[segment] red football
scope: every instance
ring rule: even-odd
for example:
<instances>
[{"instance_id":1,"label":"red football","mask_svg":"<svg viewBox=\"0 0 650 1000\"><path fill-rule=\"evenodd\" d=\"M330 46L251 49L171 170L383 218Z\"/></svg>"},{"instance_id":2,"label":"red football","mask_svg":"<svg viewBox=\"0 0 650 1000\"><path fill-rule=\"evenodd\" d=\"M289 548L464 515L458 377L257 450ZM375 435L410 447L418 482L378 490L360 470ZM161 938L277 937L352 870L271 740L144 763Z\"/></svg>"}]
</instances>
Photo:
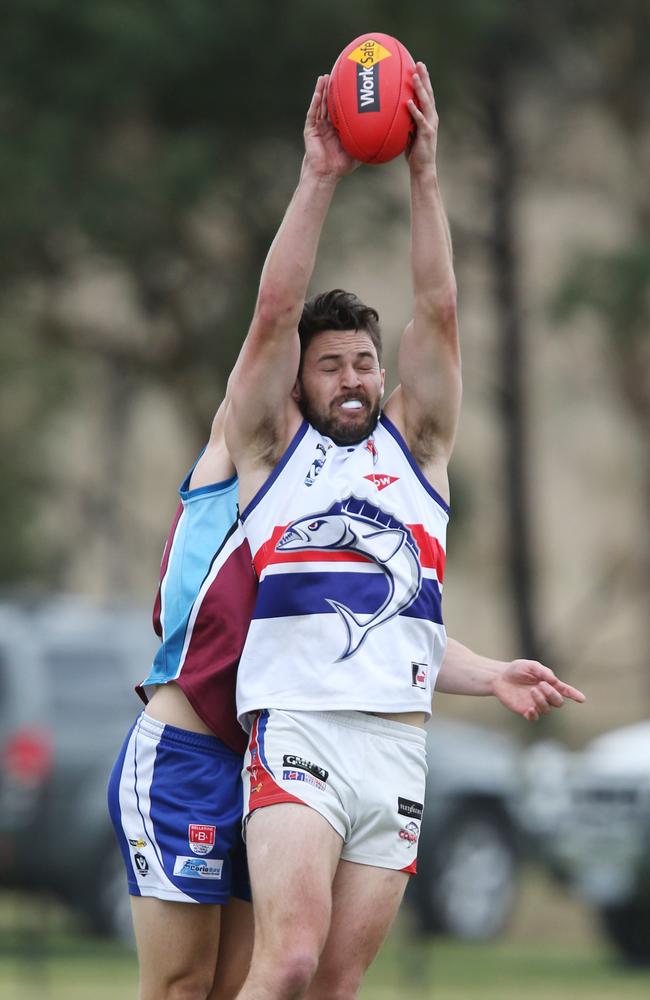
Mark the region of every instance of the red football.
<instances>
[{"instance_id":1,"label":"red football","mask_svg":"<svg viewBox=\"0 0 650 1000\"><path fill-rule=\"evenodd\" d=\"M344 149L356 159L373 164L382 163L397 157L405 148L414 125L407 103L414 95L412 78L415 68L414 61L408 51L397 39L382 33L360 35L341 52L331 72L328 93L328 106L329 116L337 131Z\"/></svg>"}]
</instances>

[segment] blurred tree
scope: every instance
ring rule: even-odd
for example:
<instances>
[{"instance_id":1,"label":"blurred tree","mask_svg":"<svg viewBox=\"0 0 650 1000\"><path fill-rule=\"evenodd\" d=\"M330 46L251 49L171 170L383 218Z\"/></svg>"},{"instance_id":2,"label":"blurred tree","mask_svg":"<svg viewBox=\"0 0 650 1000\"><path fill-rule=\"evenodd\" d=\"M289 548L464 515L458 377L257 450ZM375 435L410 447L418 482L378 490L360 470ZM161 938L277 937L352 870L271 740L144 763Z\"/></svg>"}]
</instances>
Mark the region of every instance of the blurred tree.
<instances>
[{"instance_id":1,"label":"blurred tree","mask_svg":"<svg viewBox=\"0 0 650 1000\"><path fill-rule=\"evenodd\" d=\"M491 275L497 321L498 363L498 405L502 420L505 509L507 521L505 551L517 646L524 656L558 662L558 652L544 648L537 619L535 554L529 494L530 464L525 350L526 324L521 293L518 207L520 177L525 154L520 147L517 117L526 94L526 78L549 67L549 42L558 35L562 10L557 3L504 4L498 0L470 0L465 4L446 7L422 25L421 45L438 50L450 94L473 141L488 154L491 164L485 195L490 208L487 230L465 235L483 245Z\"/></svg>"},{"instance_id":2,"label":"blurred tree","mask_svg":"<svg viewBox=\"0 0 650 1000\"><path fill-rule=\"evenodd\" d=\"M562 102L601 102L617 124L629 170L636 219L629 246L612 255L580 254L560 296L558 304L566 317L580 305L594 308L616 347L619 384L641 430L641 441L650 441L649 275L650 245L650 190L647 183L647 153L650 94L650 6L646 0L623 0L614 8L603 0L580 0L568 5L562 0L534 0L524 5L493 0L472 0L443 9L419 24L421 5L412 3L404 17L424 49L437 53L442 82L460 113L456 122L468 125L474 138L490 154L492 167L486 194L491 206L489 230L465 235L486 243L493 282L500 347L499 407L502 416L508 545L507 558L518 646L526 655L558 663L560 651L543 642L537 620L535 550L529 493L530 467L526 381L526 312L522 305L518 214L520 181L527 167L527 151L521 147L519 118L532 90L554 81ZM650 594L650 452L646 452L648 535L642 547L646 594Z\"/></svg>"},{"instance_id":3,"label":"blurred tree","mask_svg":"<svg viewBox=\"0 0 650 1000\"><path fill-rule=\"evenodd\" d=\"M525 5L493 0L471 0L434 9L424 0L400 6L385 0L331 0L326 6L313 0L220 0L107 0L85 5L68 0L4 0L0 72L0 122L6 139L0 151L0 185L4 196L0 224L0 295L4 300L30 289L29 324L23 319L23 331L37 330L46 354L30 353L33 385L47 385L53 349L61 364L74 357L73 381L92 377L83 358L104 363L107 450L114 500L120 491L128 406L138 388L154 382L175 396L202 438L249 319L262 260L295 179L305 101L316 74L330 67L344 41L375 27L398 35L416 56L426 53L445 120L463 148L479 147L490 154L491 170L485 194L491 208L488 229L470 236L484 248L492 273L500 342L500 411L503 417L511 591L514 601L518 648L533 656L545 656L536 619L534 552L528 493L525 330L518 269L518 182L524 167L516 123L531 80L538 85L559 71L569 100L593 77L594 57L575 61L574 52L590 53L593 39L622 38L620 52L636 51L634 11L643 9L643 0L624 0L611 11L603 1L534 0ZM643 105L631 105L622 74L611 91L611 103L625 109L625 122L638 121ZM110 498L89 506L107 538L115 533ZM29 458L13 475L25 484L37 480ZM79 293L91 274L99 277L89 301ZM72 388L49 392L49 403L68 400ZM17 557L7 562L9 576L28 564ZM365 172L364 185L380 182L380 176Z\"/></svg>"},{"instance_id":4,"label":"blurred tree","mask_svg":"<svg viewBox=\"0 0 650 1000\"><path fill-rule=\"evenodd\" d=\"M631 590L641 594L643 608L650 604L650 397L650 188L648 184L648 145L650 138L650 5L642 0L627 0L615 10L601 0L592 4L582 0L573 10L574 24L587 36L589 43L589 96L596 95L615 125L627 170L627 185L620 198L620 210L627 220L628 242L614 252L598 253L585 246L577 250L574 262L557 293L554 304L554 317L565 322L584 310L590 311L605 334L614 360L613 369L621 396L639 429L641 442L640 457L644 487L645 531L633 556L637 572L627 573ZM647 653L650 658L650 636L648 632Z\"/></svg>"},{"instance_id":5,"label":"blurred tree","mask_svg":"<svg viewBox=\"0 0 650 1000\"><path fill-rule=\"evenodd\" d=\"M42 352L32 351L30 375L34 385L47 383L52 349L61 361L75 357L73 386L92 376L97 359L104 359L106 382L115 385L104 402L113 488L119 493L126 413L121 386L163 385L175 397L202 440L250 316L262 260L296 175L306 98L317 74L332 65L341 41L363 30L373 4L359 2L353 12L343 0L333 0L325 9L313 0L214 4L206 0L107 0L87 6L67 0L7 0L3 5L2 59L0 63L0 120L5 140L0 151L0 188L4 194L0 225L0 301L22 297L22 334L40 337ZM108 499L89 507L97 531L114 534ZM36 458L31 454L15 473L27 489L35 477ZM28 560L6 559L9 579L27 570ZM71 394L47 394L50 406L69 404ZM14 544L25 549L27 535L15 533ZM25 518L22 504L9 519ZM6 505L15 504L16 491L6 494Z\"/></svg>"}]
</instances>

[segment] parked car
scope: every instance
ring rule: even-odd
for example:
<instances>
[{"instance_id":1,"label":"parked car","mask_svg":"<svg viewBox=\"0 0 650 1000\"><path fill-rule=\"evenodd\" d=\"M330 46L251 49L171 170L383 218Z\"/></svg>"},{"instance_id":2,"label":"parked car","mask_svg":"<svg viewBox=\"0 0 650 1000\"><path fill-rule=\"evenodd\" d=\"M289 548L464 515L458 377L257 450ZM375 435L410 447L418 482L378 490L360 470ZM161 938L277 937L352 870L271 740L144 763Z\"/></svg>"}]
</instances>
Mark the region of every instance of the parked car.
<instances>
[{"instance_id":1,"label":"parked car","mask_svg":"<svg viewBox=\"0 0 650 1000\"><path fill-rule=\"evenodd\" d=\"M515 900L523 845L520 818L522 800L521 749L514 740L488 728L435 716L427 732L428 773L425 806L418 856L418 875L411 881L407 896L414 907L422 931L446 934L466 940L485 940L498 934L506 925Z\"/></svg>"},{"instance_id":2,"label":"parked car","mask_svg":"<svg viewBox=\"0 0 650 1000\"><path fill-rule=\"evenodd\" d=\"M531 779L527 802L527 812L540 856L552 874L596 910L604 930L625 960L635 964L650 965L650 725L649 721L616 729L596 738L582 752L572 753L555 744L540 745L530 752L527 768Z\"/></svg>"},{"instance_id":3,"label":"parked car","mask_svg":"<svg viewBox=\"0 0 650 1000\"><path fill-rule=\"evenodd\" d=\"M147 613L121 608L102 610L76 600L56 600L31 609L0 605L0 886L52 893L72 906L91 929L129 940L132 933L125 874L106 808L107 776L130 724L141 707L132 687L145 673L156 644ZM437 717L428 730L428 785L418 856L418 875L411 880L408 897L423 929L480 941L501 931L512 907L518 874L519 749L514 742L484 728Z\"/></svg>"},{"instance_id":4,"label":"parked car","mask_svg":"<svg viewBox=\"0 0 650 1000\"><path fill-rule=\"evenodd\" d=\"M145 674L155 645L147 615L126 610L101 610L67 599L27 610L11 605L0 606L0 886L55 894L84 916L86 925L97 931L124 937L131 935L130 909L125 887L124 870L106 808L106 782L115 756L140 706L132 685Z\"/></svg>"}]
</instances>

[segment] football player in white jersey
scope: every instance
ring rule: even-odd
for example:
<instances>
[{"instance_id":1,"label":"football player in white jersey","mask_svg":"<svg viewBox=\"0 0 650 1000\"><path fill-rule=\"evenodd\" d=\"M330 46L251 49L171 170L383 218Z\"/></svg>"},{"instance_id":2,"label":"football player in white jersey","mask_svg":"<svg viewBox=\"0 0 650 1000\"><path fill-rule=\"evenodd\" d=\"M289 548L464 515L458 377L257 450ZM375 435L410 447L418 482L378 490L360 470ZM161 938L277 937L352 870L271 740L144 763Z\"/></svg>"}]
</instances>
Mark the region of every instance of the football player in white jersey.
<instances>
[{"instance_id":1,"label":"football player in white jersey","mask_svg":"<svg viewBox=\"0 0 650 1000\"><path fill-rule=\"evenodd\" d=\"M288 688L287 703L245 705L256 710L247 766L250 802L255 794L266 796L263 808L248 807L247 842L255 911L255 944L250 972L240 996L243 1000L354 997L396 913L408 879L407 869L386 860L346 860L345 826L319 805L318 795L330 789L328 761L296 755L299 720L308 729L318 712L288 712L300 699L300 690ZM372 454L372 436L383 394L384 375L369 327L321 328L302 350L298 330L323 224L338 182L358 165L343 149L326 113L327 76L318 80L305 125L305 154L298 185L267 257L252 323L229 383L230 401L225 436L239 476L241 516L253 505L269 506L271 494L277 494L305 424L323 436L326 461L330 444L334 455L363 446ZM425 490L435 494L444 510L448 502L447 466L453 447L461 399L461 373L456 311L456 289L449 231L439 191L436 164L437 113L426 67L419 62L413 78L417 103L409 103L417 134L408 154L412 215L413 318L404 332L399 353L400 384L383 409ZM263 684L266 667L276 667L309 629L308 614L277 618L272 597L258 612L259 634L266 643L264 660L246 665L245 676ZM419 734L426 712L375 708L370 691L367 710L327 713L333 717L360 717L359 732L382 727L396 748L404 736L415 761L423 741ZM286 497L286 520L274 525L281 534L264 546L278 555L273 571L283 573L292 548L315 545L308 539L325 524L328 529L350 529L351 509L338 507L335 522L329 508L304 527L291 527L293 495ZM567 698L583 700L581 693L548 675L540 676L533 665L521 689L530 718ZM371 620L330 599L330 615L314 614L313 619L344 620L350 636L337 662L369 648L382 628L368 629ZM495 672L487 660L466 682L440 669L438 689L483 694L495 689ZM334 664L318 660L324 625L316 623L307 669L327 680ZM414 829L423 806L412 797L400 801L399 811ZM365 572L368 576L389 558L386 544ZM415 598L405 595L388 624L393 629L400 610ZM388 754L374 761L379 774L388 766ZM316 492L327 477L327 469L312 480ZM362 620L365 631L351 642L352 629ZM278 786L283 780L294 783L291 795ZM274 760L265 759L274 731ZM297 600L302 600L309 587L296 588ZM348 779L354 779L355 761L349 761ZM385 532L400 537L392 521ZM329 746L338 747L330 726ZM272 621L281 623L273 637Z\"/></svg>"}]
</instances>

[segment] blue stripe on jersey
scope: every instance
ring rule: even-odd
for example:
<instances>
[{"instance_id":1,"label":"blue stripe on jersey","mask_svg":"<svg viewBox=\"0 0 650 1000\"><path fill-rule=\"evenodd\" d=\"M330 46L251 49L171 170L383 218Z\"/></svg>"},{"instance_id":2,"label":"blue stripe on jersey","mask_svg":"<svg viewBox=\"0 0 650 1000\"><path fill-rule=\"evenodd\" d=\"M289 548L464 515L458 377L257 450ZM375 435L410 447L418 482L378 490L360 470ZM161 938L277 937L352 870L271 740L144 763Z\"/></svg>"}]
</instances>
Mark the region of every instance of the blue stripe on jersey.
<instances>
[{"instance_id":1,"label":"blue stripe on jersey","mask_svg":"<svg viewBox=\"0 0 650 1000\"><path fill-rule=\"evenodd\" d=\"M149 676L142 682L142 686L163 683L178 677L189 617L202 583L210 569L215 553L219 551L237 516L237 481L235 477L220 483L188 490L189 475L184 481L179 492L185 509L177 527L164 581L164 598L161 609L161 615L164 639L156 655Z\"/></svg>"},{"instance_id":2,"label":"blue stripe on jersey","mask_svg":"<svg viewBox=\"0 0 650 1000\"><path fill-rule=\"evenodd\" d=\"M384 572L362 573L346 572L318 573L319 572L267 574L260 583L253 619L261 619L316 614L336 614L335 609L326 601L333 600L346 606L355 614L373 614L382 606L389 593L387 577ZM424 577L418 597L400 615L431 621L442 625L441 593L437 581Z\"/></svg>"}]
</instances>

